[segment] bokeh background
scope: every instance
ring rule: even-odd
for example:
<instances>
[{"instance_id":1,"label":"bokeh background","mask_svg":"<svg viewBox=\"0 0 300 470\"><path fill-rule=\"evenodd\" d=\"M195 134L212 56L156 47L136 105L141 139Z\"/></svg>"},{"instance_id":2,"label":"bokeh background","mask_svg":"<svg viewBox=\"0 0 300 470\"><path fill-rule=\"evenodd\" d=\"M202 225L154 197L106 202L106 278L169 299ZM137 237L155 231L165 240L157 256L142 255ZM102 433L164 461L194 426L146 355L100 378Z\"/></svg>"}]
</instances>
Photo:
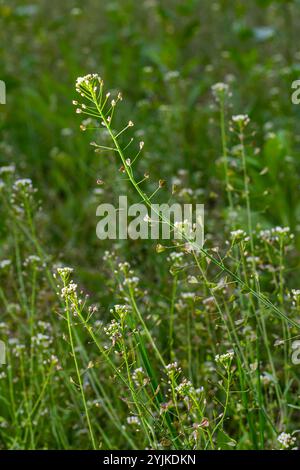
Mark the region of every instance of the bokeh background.
<instances>
[{"instance_id":1,"label":"bokeh background","mask_svg":"<svg viewBox=\"0 0 300 470\"><path fill-rule=\"evenodd\" d=\"M170 181L180 169L188 170L186 187L201 189L209 218L215 205L222 208L223 196L218 179L220 148L218 121L210 88L215 82L228 81L232 93L231 114L248 113L252 120L253 144L260 152L249 162L257 177L251 180L255 212L262 222L290 225L294 230L299 222L298 169L297 151L299 146L299 108L291 103L291 83L300 75L300 52L297 39L299 24L299 2L258 0L252 2L196 0L94 1L19 1L11 0L0 4L1 38L1 78L7 84L7 106L1 106L1 164L16 163L21 176L32 178L39 191L48 219L45 236L80 265L90 265L100 244L95 237L95 207L102 199L93 193L97 177L106 181L106 188L98 188L98 192L115 190L115 178L119 178L113 161L93 153L88 144L93 137L78 132L79 121L71 104L75 96L74 83L78 76L95 71L103 77L107 88L122 90L124 98L118 117L121 123L131 118L136 124L135 131L139 139L146 142L144 158L140 170L147 169L155 181L160 177ZM269 169L266 174L259 176L257 170Z\"/></svg>"}]
</instances>

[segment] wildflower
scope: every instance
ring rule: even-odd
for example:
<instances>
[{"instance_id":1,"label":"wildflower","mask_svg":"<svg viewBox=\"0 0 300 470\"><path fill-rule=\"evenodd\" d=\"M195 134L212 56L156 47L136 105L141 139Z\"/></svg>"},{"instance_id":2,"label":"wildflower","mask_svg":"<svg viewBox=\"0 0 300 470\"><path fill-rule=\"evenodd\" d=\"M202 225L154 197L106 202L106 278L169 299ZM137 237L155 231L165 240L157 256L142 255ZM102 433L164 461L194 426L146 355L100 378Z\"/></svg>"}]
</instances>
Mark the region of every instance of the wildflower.
<instances>
[{"instance_id":1,"label":"wildflower","mask_svg":"<svg viewBox=\"0 0 300 470\"><path fill-rule=\"evenodd\" d=\"M123 272L125 274L129 271L130 267L130 264L126 261L124 262L120 262L118 265L119 270Z\"/></svg>"},{"instance_id":2,"label":"wildflower","mask_svg":"<svg viewBox=\"0 0 300 470\"><path fill-rule=\"evenodd\" d=\"M111 308L111 313L114 313L115 310L115 313L121 318L119 319L123 319L125 318L129 311L129 306L125 305L118 305L118 304L114 306L114 310L112 309Z\"/></svg>"},{"instance_id":3,"label":"wildflower","mask_svg":"<svg viewBox=\"0 0 300 470\"><path fill-rule=\"evenodd\" d=\"M192 292L185 292L181 293L181 295L182 299L189 300L189 299L191 300L195 300L195 294Z\"/></svg>"},{"instance_id":4,"label":"wildflower","mask_svg":"<svg viewBox=\"0 0 300 470\"><path fill-rule=\"evenodd\" d=\"M57 272L63 281L66 281L71 273L73 272L73 268L67 267L59 267L58 269L57 267Z\"/></svg>"},{"instance_id":5,"label":"wildflower","mask_svg":"<svg viewBox=\"0 0 300 470\"><path fill-rule=\"evenodd\" d=\"M264 373L260 375L260 379L262 383L264 386L268 386L269 384L273 382L273 381L270 374Z\"/></svg>"},{"instance_id":6,"label":"wildflower","mask_svg":"<svg viewBox=\"0 0 300 470\"><path fill-rule=\"evenodd\" d=\"M16 357L20 357L23 353L25 350L26 349L24 344L21 344L17 342L17 340L16 339L14 350L13 348L13 353Z\"/></svg>"},{"instance_id":7,"label":"wildflower","mask_svg":"<svg viewBox=\"0 0 300 470\"><path fill-rule=\"evenodd\" d=\"M70 282L68 285L64 286L61 290L61 297L64 298L73 297L77 297L77 284Z\"/></svg>"},{"instance_id":8,"label":"wildflower","mask_svg":"<svg viewBox=\"0 0 300 470\"><path fill-rule=\"evenodd\" d=\"M167 259L169 260L167 261L170 261L174 263L177 263L181 261L184 255L182 252L171 252Z\"/></svg>"},{"instance_id":9,"label":"wildflower","mask_svg":"<svg viewBox=\"0 0 300 470\"><path fill-rule=\"evenodd\" d=\"M187 398L191 395L194 390L194 388L191 382L186 379L184 379L175 389L177 393L181 396L185 398Z\"/></svg>"},{"instance_id":10,"label":"wildflower","mask_svg":"<svg viewBox=\"0 0 300 470\"><path fill-rule=\"evenodd\" d=\"M127 423L131 425L136 424L134 425L139 425L140 423L140 421L138 417L136 416L129 416L131 417L127 417Z\"/></svg>"},{"instance_id":11,"label":"wildflower","mask_svg":"<svg viewBox=\"0 0 300 470\"><path fill-rule=\"evenodd\" d=\"M243 241L249 241L249 237L248 237L246 232L243 230L239 229L237 230L231 231L230 234L233 244L239 243Z\"/></svg>"},{"instance_id":12,"label":"wildflower","mask_svg":"<svg viewBox=\"0 0 300 470\"><path fill-rule=\"evenodd\" d=\"M125 278L123 283L125 284L123 285L133 288L137 287L138 284L140 280L139 277L135 276L130 277L126 278Z\"/></svg>"},{"instance_id":13,"label":"wildflower","mask_svg":"<svg viewBox=\"0 0 300 470\"><path fill-rule=\"evenodd\" d=\"M30 265L37 266L42 264L41 258L38 256L34 255L30 255L25 259L24 263L23 263L25 267L29 266Z\"/></svg>"},{"instance_id":14,"label":"wildflower","mask_svg":"<svg viewBox=\"0 0 300 470\"><path fill-rule=\"evenodd\" d=\"M26 189L31 192L33 192L33 189L32 180L28 178L25 178L21 179L17 179L14 184L12 188L16 191L24 189Z\"/></svg>"},{"instance_id":15,"label":"wildflower","mask_svg":"<svg viewBox=\"0 0 300 470\"><path fill-rule=\"evenodd\" d=\"M183 236L192 240L195 238L194 228L196 228L186 219L182 222L176 221L174 225L174 234L176 239L182 239Z\"/></svg>"},{"instance_id":16,"label":"wildflower","mask_svg":"<svg viewBox=\"0 0 300 470\"><path fill-rule=\"evenodd\" d=\"M215 361L224 365L226 365L231 362L234 356L234 352L233 351L229 351L226 353L221 355L217 354L215 357Z\"/></svg>"},{"instance_id":17,"label":"wildflower","mask_svg":"<svg viewBox=\"0 0 300 470\"><path fill-rule=\"evenodd\" d=\"M300 304L300 289L292 289L291 293L289 295L290 299L291 297L292 305L299 308Z\"/></svg>"},{"instance_id":18,"label":"wildflower","mask_svg":"<svg viewBox=\"0 0 300 470\"><path fill-rule=\"evenodd\" d=\"M246 259L246 261L249 266L253 266L253 263L258 264L262 261L261 260L260 257L256 256L248 256Z\"/></svg>"},{"instance_id":19,"label":"wildflower","mask_svg":"<svg viewBox=\"0 0 300 470\"><path fill-rule=\"evenodd\" d=\"M12 264L11 260L7 259L3 259L5 260L1 260L0 263L0 269L5 269L6 267L11 265Z\"/></svg>"},{"instance_id":20,"label":"wildflower","mask_svg":"<svg viewBox=\"0 0 300 470\"><path fill-rule=\"evenodd\" d=\"M9 174L11 174L15 172L15 166L13 165L6 165L8 166L4 166L0 167L0 175Z\"/></svg>"},{"instance_id":21,"label":"wildflower","mask_svg":"<svg viewBox=\"0 0 300 470\"><path fill-rule=\"evenodd\" d=\"M217 82L219 83L214 84L211 88L213 95L215 98L217 102L219 102L223 100L225 96L227 96L229 92L229 86L225 83L221 82Z\"/></svg>"},{"instance_id":22,"label":"wildflower","mask_svg":"<svg viewBox=\"0 0 300 470\"><path fill-rule=\"evenodd\" d=\"M232 121L237 124L240 129L242 129L246 127L249 124L250 120L249 116L246 114L238 114L240 115L236 115L232 116Z\"/></svg>"},{"instance_id":23,"label":"wildflower","mask_svg":"<svg viewBox=\"0 0 300 470\"><path fill-rule=\"evenodd\" d=\"M37 347L41 347L43 349L48 349L52 342L53 341L52 338L47 335L41 334L43 333L38 333L38 334L32 337L32 343L36 345Z\"/></svg>"},{"instance_id":24,"label":"wildflower","mask_svg":"<svg viewBox=\"0 0 300 470\"><path fill-rule=\"evenodd\" d=\"M98 306L96 305L93 305L89 306L88 310L90 315L93 315L98 312Z\"/></svg>"},{"instance_id":25,"label":"wildflower","mask_svg":"<svg viewBox=\"0 0 300 470\"><path fill-rule=\"evenodd\" d=\"M176 373L180 373L181 372L181 368L176 361L175 362L167 364L165 368L166 368L167 374L170 376Z\"/></svg>"},{"instance_id":26,"label":"wildflower","mask_svg":"<svg viewBox=\"0 0 300 470\"><path fill-rule=\"evenodd\" d=\"M294 239L294 235L290 233L290 228L288 227L283 227L277 226L271 229L261 230L258 235L259 238L264 241L268 243L272 244L276 242L283 242L286 244L290 242L290 241Z\"/></svg>"},{"instance_id":27,"label":"wildflower","mask_svg":"<svg viewBox=\"0 0 300 470\"><path fill-rule=\"evenodd\" d=\"M300 289L293 289L292 291L292 295L296 298L300 297Z\"/></svg>"},{"instance_id":28,"label":"wildflower","mask_svg":"<svg viewBox=\"0 0 300 470\"><path fill-rule=\"evenodd\" d=\"M168 71L165 75L165 80L168 81L175 79L180 77L180 75L179 71L175 70L173 71Z\"/></svg>"},{"instance_id":29,"label":"wildflower","mask_svg":"<svg viewBox=\"0 0 300 470\"><path fill-rule=\"evenodd\" d=\"M203 298L203 303L208 309L209 310L214 310L214 309L216 305L216 301L214 296L209 296L211 297L208 297L204 299Z\"/></svg>"},{"instance_id":30,"label":"wildflower","mask_svg":"<svg viewBox=\"0 0 300 470\"><path fill-rule=\"evenodd\" d=\"M277 439L284 449L288 449L290 447L296 442L296 438L291 435L291 434L284 432L282 432L277 438Z\"/></svg>"},{"instance_id":31,"label":"wildflower","mask_svg":"<svg viewBox=\"0 0 300 470\"><path fill-rule=\"evenodd\" d=\"M95 90L96 84L99 83L100 85L103 84L102 80L98 74L87 74L86 76L80 77L77 78L75 87L77 92L81 94L81 96L85 96L84 91L90 92Z\"/></svg>"},{"instance_id":32,"label":"wildflower","mask_svg":"<svg viewBox=\"0 0 300 470\"><path fill-rule=\"evenodd\" d=\"M104 330L106 334L110 339L112 342L113 346L115 345L118 340L118 339L122 338L121 328L120 323L113 319L108 326L104 328Z\"/></svg>"},{"instance_id":33,"label":"wildflower","mask_svg":"<svg viewBox=\"0 0 300 470\"><path fill-rule=\"evenodd\" d=\"M149 379L146 375L142 367L138 367L140 368L135 369L132 375L132 378L136 386L143 386L149 383Z\"/></svg>"}]
</instances>

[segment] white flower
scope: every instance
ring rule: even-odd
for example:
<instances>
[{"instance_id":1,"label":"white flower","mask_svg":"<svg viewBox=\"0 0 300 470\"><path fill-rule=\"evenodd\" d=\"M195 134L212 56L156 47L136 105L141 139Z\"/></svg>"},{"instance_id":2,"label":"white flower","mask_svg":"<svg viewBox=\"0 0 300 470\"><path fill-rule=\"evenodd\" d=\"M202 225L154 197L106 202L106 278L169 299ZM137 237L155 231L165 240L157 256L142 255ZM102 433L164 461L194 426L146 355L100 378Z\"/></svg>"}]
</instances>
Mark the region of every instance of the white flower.
<instances>
[{"instance_id":1,"label":"white flower","mask_svg":"<svg viewBox=\"0 0 300 470\"><path fill-rule=\"evenodd\" d=\"M165 80L169 81L170 80L175 79L179 77L180 77L180 75L179 71L175 70L174 71L170 71L165 74Z\"/></svg>"},{"instance_id":2,"label":"white flower","mask_svg":"<svg viewBox=\"0 0 300 470\"><path fill-rule=\"evenodd\" d=\"M279 241L284 239L286 241L293 240L294 236L294 235L290 233L290 228L288 227L283 227L277 226L271 229L261 230L258 235L261 239L265 241L270 243L275 242L279 242Z\"/></svg>"},{"instance_id":3,"label":"white flower","mask_svg":"<svg viewBox=\"0 0 300 470\"><path fill-rule=\"evenodd\" d=\"M122 332L120 323L113 319L105 328L104 326L104 331L108 337L109 337L112 342L113 346L114 346L118 339L122 338Z\"/></svg>"},{"instance_id":4,"label":"white flower","mask_svg":"<svg viewBox=\"0 0 300 470\"><path fill-rule=\"evenodd\" d=\"M31 192L33 191L33 187L32 180L28 178L24 178L22 179L18 179L14 182L13 189L16 191L24 189L29 190L27 191Z\"/></svg>"},{"instance_id":5,"label":"white flower","mask_svg":"<svg viewBox=\"0 0 300 470\"><path fill-rule=\"evenodd\" d=\"M57 269L57 273L58 273L62 280L67 280L67 279L72 272L73 272L73 268L67 267L58 267ZM56 277L55 273L54 276L55 277Z\"/></svg>"},{"instance_id":6,"label":"white flower","mask_svg":"<svg viewBox=\"0 0 300 470\"><path fill-rule=\"evenodd\" d=\"M227 353L221 355L217 354L215 357L215 361L218 363L226 364L232 360L234 356L234 352L232 351L228 351Z\"/></svg>"},{"instance_id":7,"label":"white flower","mask_svg":"<svg viewBox=\"0 0 300 470\"><path fill-rule=\"evenodd\" d=\"M149 381L148 377L146 377L146 375L142 367L139 367L133 371L132 378L136 386L142 386L146 385Z\"/></svg>"},{"instance_id":8,"label":"white flower","mask_svg":"<svg viewBox=\"0 0 300 470\"><path fill-rule=\"evenodd\" d=\"M3 259L5 260L0 261L0 269L3 269L10 265L11 265L11 260L7 259Z\"/></svg>"},{"instance_id":9,"label":"white flower","mask_svg":"<svg viewBox=\"0 0 300 470\"><path fill-rule=\"evenodd\" d=\"M232 116L232 121L237 124L241 127L245 127L249 124L250 120L249 116L246 114L238 114L240 115L236 115Z\"/></svg>"},{"instance_id":10,"label":"white flower","mask_svg":"<svg viewBox=\"0 0 300 470\"><path fill-rule=\"evenodd\" d=\"M61 289L61 296L62 298L73 297L77 295L76 293L77 289L77 284L73 283L75 282L69 282L71 283Z\"/></svg>"},{"instance_id":11,"label":"white flower","mask_svg":"<svg viewBox=\"0 0 300 470\"><path fill-rule=\"evenodd\" d=\"M125 318L129 311L129 306L127 305L120 305L118 304L114 306L114 310L112 309L110 310L113 314L115 310L115 312L121 319Z\"/></svg>"},{"instance_id":12,"label":"white flower","mask_svg":"<svg viewBox=\"0 0 300 470\"><path fill-rule=\"evenodd\" d=\"M181 371L181 369L176 360L175 362L167 364L165 367L168 375L173 375L175 373L180 373Z\"/></svg>"},{"instance_id":13,"label":"white flower","mask_svg":"<svg viewBox=\"0 0 300 470\"><path fill-rule=\"evenodd\" d=\"M7 165L9 166L4 166L0 167L0 175L10 173L10 174L15 172L15 166L13 165Z\"/></svg>"},{"instance_id":14,"label":"white flower","mask_svg":"<svg viewBox=\"0 0 300 470\"><path fill-rule=\"evenodd\" d=\"M183 397L186 398L193 392L194 392L194 388L191 382L186 379L184 379L175 389L178 394Z\"/></svg>"},{"instance_id":15,"label":"white flower","mask_svg":"<svg viewBox=\"0 0 300 470\"><path fill-rule=\"evenodd\" d=\"M140 421L138 417L136 416L129 416L131 417L127 417L127 423L131 425L132 424L139 425L140 423Z\"/></svg>"},{"instance_id":16,"label":"white flower","mask_svg":"<svg viewBox=\"0 0 300 470\"><path fill-rule=\"evenodd\" d=\"M227 95L229 91L229 87L226 83L220 82L218 82L211 87L212 92L216 100L219 101Z\"/></svg>"},{"instance_id":17,"label":"white flower","mask_svg":"<svg viewBox=\"0 0 300 470\"><path fill-rule=\"evenodd\" d=\"M286 449L290 447L296 442L296 438L292 436L292 435L288 433L282 432L277 438L277 439L284 449Z\"/></svg>"},{"instance_id":18,"label":"white flower","mask_svg":"<svg viewBox=\"0 0 300 470\"><path fill-rule=\"evenodd\" d=\"M248 237L246 232L244 230L238 229L237 230L231 231L230 234L233 241L233 242L237 243L243 241L249 241L249 237Z\"/></svg>"}]
</instances>

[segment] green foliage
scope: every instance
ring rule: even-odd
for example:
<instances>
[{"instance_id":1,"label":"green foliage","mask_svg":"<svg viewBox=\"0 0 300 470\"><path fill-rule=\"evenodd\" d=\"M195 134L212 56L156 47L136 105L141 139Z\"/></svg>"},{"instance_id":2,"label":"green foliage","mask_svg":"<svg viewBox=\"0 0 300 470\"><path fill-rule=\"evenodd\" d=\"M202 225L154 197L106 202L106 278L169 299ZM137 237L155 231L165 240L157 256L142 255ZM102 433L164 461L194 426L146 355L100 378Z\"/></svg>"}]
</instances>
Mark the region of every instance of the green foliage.
<instances>
[{"instance_id":1,"label":"green foliage","mask_svg":"<svg viewBox=\"0 0 300 470\"><path fill-rule=\"evenodd\" d=\"M275 449L296 447L299 412L299 366L292 363L292 341L299 336L299 179L299 107L291 103L291 82L299 77L300 55L297 44L299 1L175 0L36 1L0 1L1 59L0 79L6 81L7 105L0 105L0 339L6 343L6 365L0 365L0 449L128 449ZM206 210L206 245L200 253L172 241L167 243L141 240L100 241L96 237L96 207L103 202L115 202L120 194L128 194L130 201L151 203L155 191L155 201L204 202ZM88 117L74 90L75 80L87 73L99 73L111 93L105 109L93 94L85 93L95 107ZM120 101L117 89L125 96L111 117L110 100ZM145 142L133 167L125 162L139 151L139 142ZM79 117L72 108L72 100L79 100ZM77 130L83 117L85 132ZM123 151L132 136L133 144ZM114 147L106 152L101 146Z\"/></svg>"}]
</instances>

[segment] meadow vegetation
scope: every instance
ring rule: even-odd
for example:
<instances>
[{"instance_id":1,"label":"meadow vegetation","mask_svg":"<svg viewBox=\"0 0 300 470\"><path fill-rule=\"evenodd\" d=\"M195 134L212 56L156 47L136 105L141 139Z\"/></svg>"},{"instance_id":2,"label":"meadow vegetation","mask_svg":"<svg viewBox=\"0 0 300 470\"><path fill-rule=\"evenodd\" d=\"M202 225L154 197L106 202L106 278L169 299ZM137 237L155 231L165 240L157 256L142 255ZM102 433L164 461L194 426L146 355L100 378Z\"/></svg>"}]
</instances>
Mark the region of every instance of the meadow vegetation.
<instances>
[{"instance_id":1,"label":"meadow vegetation","mask_svg":"<svg viewBox=\"0 0 300 470\"><path fill-rule=\"evenodd\" d=\"M300 50L297 44L300 0L255 0L251 2L216 0L104 0L0 1L1 59L0 79L6 82L6 105L0 105L0 340L6 344L6 364L0 365L0 449L294 449L299 445L300 369L293 347L300 335L299 249L300 245L299 164L299 107L291 103L291 84L300 75ZM190 240L99 240L96 236L96 207L103 202L117 203L120 194L126 194L132 203L172 202L205 204L205 245L197 248Z\"/></svg>"}]
</instances>

